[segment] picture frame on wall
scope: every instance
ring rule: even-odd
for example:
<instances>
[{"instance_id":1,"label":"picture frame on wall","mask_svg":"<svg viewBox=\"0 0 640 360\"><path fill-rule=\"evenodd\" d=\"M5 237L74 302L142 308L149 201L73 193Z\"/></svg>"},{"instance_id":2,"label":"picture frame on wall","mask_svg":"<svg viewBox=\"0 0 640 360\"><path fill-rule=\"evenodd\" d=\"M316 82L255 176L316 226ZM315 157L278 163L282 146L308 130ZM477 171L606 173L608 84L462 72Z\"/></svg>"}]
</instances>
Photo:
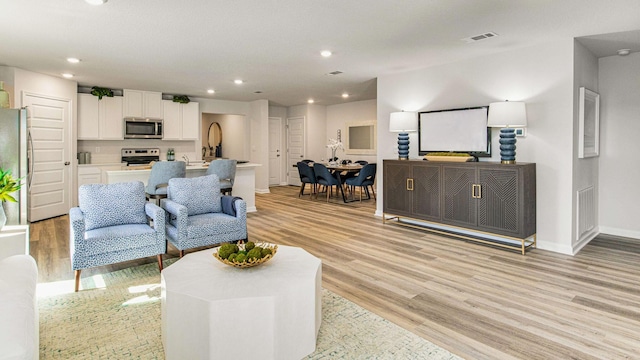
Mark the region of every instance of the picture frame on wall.
<instances>
[{"instance_id":1,"label":"picture frame on wall","mask_svg":"<svg viewBox=\"0 0 640 360\"><path fill-rule=\"evenodd\" d=\"M600 96L599 94L584 87L580 87L579 96L579 158L586 158L599 156L599 114Z\"/></svg>"}]
</instances>

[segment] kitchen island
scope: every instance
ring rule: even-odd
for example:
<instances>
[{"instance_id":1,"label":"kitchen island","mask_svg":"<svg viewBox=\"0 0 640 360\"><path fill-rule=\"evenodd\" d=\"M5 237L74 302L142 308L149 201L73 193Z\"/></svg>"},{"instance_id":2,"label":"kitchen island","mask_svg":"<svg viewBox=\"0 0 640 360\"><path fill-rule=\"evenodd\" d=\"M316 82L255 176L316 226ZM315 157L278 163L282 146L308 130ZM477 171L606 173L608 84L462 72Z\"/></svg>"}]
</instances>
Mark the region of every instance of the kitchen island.
<instances>
[{"instance_id":1,"label":"kitchen island","mask_svg":"<svg viewBox=\"0 0 640 360\"><path fill-rule=\"evenodd\" d=\"M257 211L255 204L255 168L263 165L255 163L244 163L237 164L235 180L232 190L233 196L237 196L243 198L247 204L247 212L253 212ZM150 175L151 169L136 169L133 166L132 169L116 170L110 170L106 171L107 183L111 183L135 181L142 181L146 185ZM187 166L186 173L186 177L194 177L205 176L208 166L199 164L197 165L191 165Z\"/></svg>"}]
</instances>

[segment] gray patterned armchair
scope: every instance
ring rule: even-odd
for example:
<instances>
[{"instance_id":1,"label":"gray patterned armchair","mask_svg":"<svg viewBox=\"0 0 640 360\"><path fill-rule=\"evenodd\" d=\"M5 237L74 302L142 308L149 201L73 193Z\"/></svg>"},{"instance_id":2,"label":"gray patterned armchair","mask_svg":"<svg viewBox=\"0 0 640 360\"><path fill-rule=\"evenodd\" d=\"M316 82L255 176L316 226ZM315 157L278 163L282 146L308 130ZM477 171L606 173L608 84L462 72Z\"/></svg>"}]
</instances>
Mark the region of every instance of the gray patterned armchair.
<instances>
[{"instance_id":1,"label":"gray patterned armchair","mask_svg":"<svg viewBox=\"0 0 640 360\"><path fill-rule=\"evenodd\" d=\"M107 184L89 184L80 186L78 191L79 207L70 208L70 251L72 268L75 272L75 292L79 289L81 269L116 263L151 256L157 256L159 269L162 270L162 256L166 251L165 222L165 211L153 203L146 202L144 185L141 181L123 183ZM149 223L148 217L153 220L153 228Z\"/></svg>"},{"instance_id":2,"label":"gray patterned armchair","mask_svg":"<svg viewBox=\"0 0 640 360\"><path fill-rule=\"evenodd\" d=\"M182 258L185 249L213 245L221 243L247 239L246 210L246 202L240 198L225 195L221 195L219 178L215 175L209 175L195 178L176 178L169 180L168 197L161 200L161 205L166 212L166 230L167 238L179 251Z\"/></svg>"}]
</instances>

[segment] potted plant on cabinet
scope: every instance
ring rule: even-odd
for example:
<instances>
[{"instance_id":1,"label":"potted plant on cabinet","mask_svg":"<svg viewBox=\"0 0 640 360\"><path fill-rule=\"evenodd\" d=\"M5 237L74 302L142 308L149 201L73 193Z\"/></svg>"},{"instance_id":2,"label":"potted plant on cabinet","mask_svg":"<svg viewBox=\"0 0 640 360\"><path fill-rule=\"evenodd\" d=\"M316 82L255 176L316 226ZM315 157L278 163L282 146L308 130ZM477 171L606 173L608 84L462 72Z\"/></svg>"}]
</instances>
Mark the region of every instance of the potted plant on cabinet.
<instances>
[{"instance_id":1,"label":"potted plant on cabinet","mask_svg":"<svg viewBox=\"0 0 640 360\"><path fill-rule=\"evenodd\" d=\"M6 223L6 216L2 205L5 201L12 202L16 202L18 201L10 194L21 189L20 179L15 179L11 174L11 170L4 170L0 167L0 231Z\"/></svg>"}]
</instances>

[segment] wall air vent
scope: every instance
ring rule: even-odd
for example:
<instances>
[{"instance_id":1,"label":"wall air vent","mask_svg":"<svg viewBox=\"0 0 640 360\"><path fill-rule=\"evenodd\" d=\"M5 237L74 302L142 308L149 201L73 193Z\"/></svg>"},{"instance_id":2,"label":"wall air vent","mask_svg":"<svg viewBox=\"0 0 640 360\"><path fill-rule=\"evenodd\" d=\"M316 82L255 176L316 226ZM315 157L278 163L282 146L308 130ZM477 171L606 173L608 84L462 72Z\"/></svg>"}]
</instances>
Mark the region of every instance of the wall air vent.
<instances>
[{"instance_id":1,"label":"wall air vent","mask_svg":"<svg viewBox=\"0 0 640 360\"><path fill-rule=\"evenodd\" d=\"M485 33L461 39L463 41L468 42L466 43L471 43L491 38L499 36L498 35L498 34L494 32L489 32Z\"/></svg>"},{"instance_id":2,"label":"wall air vent","mask_svg":"<svg viewBox=\"0 0 640 360\"><path fill-rule=\"evenodd\" d=\"M339 75L343 73L344 72L338 71L334 71L327 74L328 75L333 75L331 76L338 75Z\"/></svg>"}]
</instances>

